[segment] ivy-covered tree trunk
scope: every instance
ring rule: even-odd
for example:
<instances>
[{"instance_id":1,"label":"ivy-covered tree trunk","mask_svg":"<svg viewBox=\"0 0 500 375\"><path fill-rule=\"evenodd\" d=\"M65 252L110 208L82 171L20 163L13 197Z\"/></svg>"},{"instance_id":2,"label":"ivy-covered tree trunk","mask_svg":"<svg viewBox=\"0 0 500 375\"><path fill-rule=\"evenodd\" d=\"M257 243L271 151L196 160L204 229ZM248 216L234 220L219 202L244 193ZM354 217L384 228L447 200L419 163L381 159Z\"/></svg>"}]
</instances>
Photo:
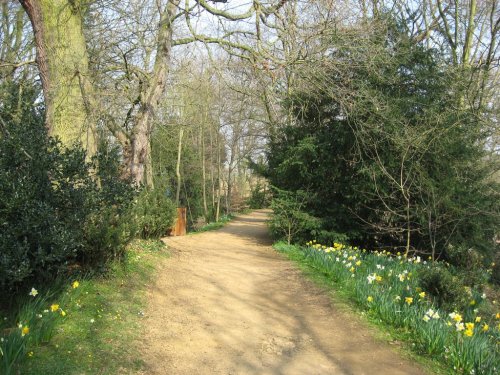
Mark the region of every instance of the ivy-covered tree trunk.
<instances>
[{"instance_id":1,"label":"ivy-covered tree trunk","mask_svg":"<svg viewBox=\"0 0 500 375\"><path fill-rule=\"evenodd\" d=\"M86 2L79 0L19 0L29 17L32 25L36 43L37 59L46 105L46 124L50 135L58 137L67 148L79 143L87 150L89 156L95 153L96 147L95 122L92 118L92 86L90 82L87 50L82 25L82 16Z\"/></svg>"}]
</instances>

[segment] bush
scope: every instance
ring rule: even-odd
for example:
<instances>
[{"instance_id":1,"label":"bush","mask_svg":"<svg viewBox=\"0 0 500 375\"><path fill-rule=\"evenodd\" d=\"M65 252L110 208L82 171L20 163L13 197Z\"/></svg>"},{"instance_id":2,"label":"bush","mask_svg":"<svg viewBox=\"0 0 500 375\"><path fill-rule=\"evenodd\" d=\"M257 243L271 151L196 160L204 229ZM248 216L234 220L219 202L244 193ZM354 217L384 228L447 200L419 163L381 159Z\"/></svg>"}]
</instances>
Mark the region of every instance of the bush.
<instances>
[{"instance_id":1,"label":"bush","mask_svg":"<svg viewBox=\"0 0 500 375\"><path fill-rule=\"evenodd\" d=\"M251 194L248 202L249 208L254 209L259 209L263 208L268 207L270 203L270 199L269 192L266 187L259 183L251 190Z\"/></svg>"},{"instance_id":2,"label":"bush","mask_svg":"<svg viewBox=\"0 0 500 375\"><path fill-rule=\"evenodd\" d=\"M338 233L334 231L330 231L323 229L319 230L313 230L311 233L313 237L314 238L320 243L330 244L337 243L349 243L349 238L348 234Z\"/></svg>"},{"instance_id":3,"label":"bush","mask_svg":"<svg viewBox=\"0 0 500 375\"><path fill-rule=\"evenodd\" d=\"M158 188L153 190L145 189L141 192L136 201L132 211L132 218L135 223L138 236L142 238L151 238L164 236L173 225L176 217L176 208L173 202L165 193L163 189Z\"/></svg>"},{"instance_id":4,"label":"bush","mask_svg":"<svg viewBox=\"0 0 500 375\"><path fill-rule=\"evenodd\" d=\"M437 306L445 310L453 311L455 309L464 310L468 307L471 298L467 298L465 291L470 290L464 282L465 280L454 274L448 269L437 265L429 268L422 268L420 271L419 276L421 288L427 292Z\"/></svg>"},{"instance_id":5,"label":"bush","mask_svg":"<svg viewBox=\"0 0 500 375\"><path fill-rule=\"evenodd\" d=\"M127 182L120 179L118 152L103 145L92 163L86 163L84 151L78 148L66 149L55 139L48 137L43 121L43 114L28 106L22 112L21 117L14 120L0 110L0 197L0 289L2 293L0 304L9 300L19 290L34 284L41 284L52 281L59 275L73 268L93 269L102 266L108 260L120 254L130 237L125 217L134 193Z\"/></svg>"},{"instance_id":6,"label":"bush","mask_svg":"<svg viewBox=\"0 0 500 375\"><path fill-rule=\"evenodd\" d=\"M443 56L411 40L398 21L386 17L358 28L334 32L325 41L332 49L321 68L314 64L304 64L301 74L304 83L285 102L291 115L270 137L267 156L268 164L266 176L272 185L288 191L308 190L313 197L302 210L321 219L323 230L347 234L352 243L367 248L394 248L426 252L432 250L436 259L445 256L448 245L472 247L487 258L493 256L493 240L500 226L500 186L498 182L498 159L486 154L490 127L496 125L490 112L455 105L464 98L464 88L469 86L464 71L445 68ZM372 35L366 36L366 27L370 28Z\"/></svg>"},{"instance_id":7,"label":"bush","mask_svg":"<svg viewBox=\"0 0 500 375\"><path fill-rule=\"evenodd\" d=\"M77 233L86 216L89 179L83 167L84 154L78 150L61 151L60 146L55 140L47 138L41 118L30 118L20 126L6 124L6 133L0 140L0 206L0 247L2 251L0 262L0 287L9 293L29 279L51 280L52 275L61 271L76 258L77 254L82 248L81 233Z\"/></svg>"},{"instance_id":8,"label":"bush","mask_svg":"<svg viewBox=\"0 0 500 375\"><path fill-rule=\"evenodd\" d=\"M465 281L468 286L475 288L480 288L487 283L489 276L486 270L484 259L484 256L480 254L477 250L463 246L453 246L449 245L446 253L448 262L455 267L453 267L456 274L460 279Z\"/></svg>"},{"instance_id":9,"label":"bush","mask_svg":"<svg viewBox=\"0 0 500 375\"><path fill-rule=\"evenodd\" d=\"M293 192L281 190L275 188L275 195L272 200L271 207L273 211L269 224L271 234L277 239L285 239L289 245L292 242L305 242L313 233L317 232L320 226L320 220L302 210L309 198L305 192L301 191Z\"/></svg>"},{"instance_id":10,"label":"bush","mask_svg":"<svg viewBox=\"0 0 500 375\"><path fill-rule=\"evenodd\" d=\"M122 256L126 246L133 238L135 234L135 225L130 219L130 212L136 192L132 185L130 180L124 180L120 178L121 172L121 166L118 148L110 146L104 143L100 146L98 154L93 159L93 169L97 171L96 179L100 181L100 188L94 185L91 202L91 208L85 222L83 242L83 247L77 259L84 264L95 266L102 265L109 260Z\"/></svg>"}]
</instances>

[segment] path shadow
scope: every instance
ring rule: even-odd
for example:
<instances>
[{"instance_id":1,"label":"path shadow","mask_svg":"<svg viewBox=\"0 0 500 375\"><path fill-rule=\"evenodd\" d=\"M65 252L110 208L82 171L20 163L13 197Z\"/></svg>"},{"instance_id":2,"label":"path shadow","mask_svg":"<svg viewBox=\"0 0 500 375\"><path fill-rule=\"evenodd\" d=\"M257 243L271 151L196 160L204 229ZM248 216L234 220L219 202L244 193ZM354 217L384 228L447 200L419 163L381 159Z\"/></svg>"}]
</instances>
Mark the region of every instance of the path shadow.
<instances>
[{"instance_id":1,"label":"path shadow","mask_svg":"<svg viewBox=\"0 0 500 375\"><path fill-rule=\"evenodd\" d=\"M266 223L272 210L257 210L252 213L253 216L247 215L240 215L236 217L225 226L222 228L217 230L217 232L230 234L243 239L250 244L255 244L264 246L268 246L272 245L273 241L270 235ZM256 218L255 215L259 215Z\"/></svg>"}]
</instances>

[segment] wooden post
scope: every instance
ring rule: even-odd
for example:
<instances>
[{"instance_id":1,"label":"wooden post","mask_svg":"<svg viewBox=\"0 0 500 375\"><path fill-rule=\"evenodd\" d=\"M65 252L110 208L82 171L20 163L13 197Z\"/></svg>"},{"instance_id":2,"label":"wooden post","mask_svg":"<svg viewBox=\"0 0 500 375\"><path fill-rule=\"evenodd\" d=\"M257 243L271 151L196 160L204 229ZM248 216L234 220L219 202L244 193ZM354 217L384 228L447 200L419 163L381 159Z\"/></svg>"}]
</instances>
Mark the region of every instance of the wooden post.
<instances>
[{"instance_id":1,"label":"wooden post","mask_svg":"<svg viewBox=\"0 0 500 375\"><path fill-rule=\"evenodd\" d=\"M187 220L186 218L187 212L185 207L180 207L178 208L177 209L177 218L173 227L170 234L172 236L182 236L186 235L186 226Z\"/></svg>"}]
</instances>

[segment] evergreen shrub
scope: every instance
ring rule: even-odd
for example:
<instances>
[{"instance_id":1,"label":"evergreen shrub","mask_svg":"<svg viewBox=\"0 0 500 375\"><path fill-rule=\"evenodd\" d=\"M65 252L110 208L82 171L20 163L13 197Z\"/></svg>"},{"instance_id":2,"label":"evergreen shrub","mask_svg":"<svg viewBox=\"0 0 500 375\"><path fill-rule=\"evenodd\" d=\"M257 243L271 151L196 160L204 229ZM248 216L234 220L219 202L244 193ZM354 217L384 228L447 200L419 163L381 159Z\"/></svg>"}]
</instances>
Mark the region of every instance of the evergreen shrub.
<instances>
[{"instance_id":1,"label":"evergreen shrub","mask_svg":"<svg viewBox=\"0 0 500 375\"><path fill-rule=\"evenodd\" d=\"M176 216L176 207L173 201L167 195L163 189L157 188L155 189L144 189L137 198L132 210L133 220L136 226L137 235L142 238L156 238L166 235L174 223Z\"/></svg>"},{"instance_id":2,"label":"evergreen shrub","mask_svg":"<svg viewBox=\"0 0 500 375\"><path fill-rule=\"evenodd\" d=\"M102 268L108 260L121 255L132 234L129 222L128 211L134 192L129 183L120 178L118 152L103 144L98 154L91 162L86 162L85 152L80 148L63 148L59 141L48 136L43 122L43 112L30 105L23 109L21 115L15 118L8 115L12 112L4 102L4 107L0 108L0 274L1 304L28 287L54 281L58 276L72 270L89 271Z\"/></svg>"}]
</instances>

